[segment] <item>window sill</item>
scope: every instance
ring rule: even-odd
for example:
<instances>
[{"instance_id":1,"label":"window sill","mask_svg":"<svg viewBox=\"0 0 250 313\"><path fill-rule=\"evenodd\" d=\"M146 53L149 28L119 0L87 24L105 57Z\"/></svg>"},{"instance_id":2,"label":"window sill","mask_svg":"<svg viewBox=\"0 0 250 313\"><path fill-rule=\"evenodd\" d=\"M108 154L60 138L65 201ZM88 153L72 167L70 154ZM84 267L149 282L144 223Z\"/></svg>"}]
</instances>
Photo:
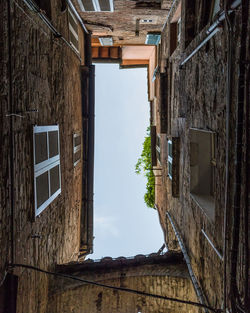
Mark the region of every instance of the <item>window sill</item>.
<instances>
[{"instance_id":1,"label":"window sill","mask_svg":"<svg viewBox=\"0 0 250 313\"><path fill-rule=\"evenodd\" d=\"M210 221L214 222L215 218L215 202L213 197L209 195L204 195L192 193L190 195L192 200L196 203L208 218Z\"/></svg>"}]
</instances>

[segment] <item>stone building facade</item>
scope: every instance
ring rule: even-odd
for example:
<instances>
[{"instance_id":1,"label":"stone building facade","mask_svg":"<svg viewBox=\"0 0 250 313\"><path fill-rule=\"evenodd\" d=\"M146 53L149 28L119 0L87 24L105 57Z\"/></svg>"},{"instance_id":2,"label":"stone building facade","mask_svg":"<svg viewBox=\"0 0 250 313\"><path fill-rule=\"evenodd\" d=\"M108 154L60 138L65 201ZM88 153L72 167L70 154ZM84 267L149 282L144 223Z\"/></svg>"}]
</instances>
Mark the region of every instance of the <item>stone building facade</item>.
<instances>
[{"instance_id":1,"label":"stone building facade","mask_svg":"<svg viewBox=\"0 0 250 313\"><path fill-rule=\"evenodd\" d=\"M247 195L249 191L246 174L249 168L247 157L249 138L248 126L249 120L249 84L248 80L249 68L246 64L249 57L249 21L248 16L249 6L247 1L224 1L224 5L218 1L204 2L183 0L174 1L164 29L159 47L159 63L160 71L156 83L156 98L153 102L152 124L156 129L155 150L158 155L158 160L154 167L156 179L156 205L166 237L166 243L170 249L180 249L177 241L181 238L191 263L192 270L202 291L204 301L216 308L227 308L229 312L238 312L249 309L248 246L249 227Z\"/></svg>"},{"instance_id":2,"label":"stone building facade","mask_svg":"<svg viewBox=\"0 0 250 313\"><path fill-rule=\"evenodd\" d=\"M90 285L77 285L65 279L62 284L42 273L22 267L8 267L10 263L26 264L47 270L70 274L93 281L201 303L226 312L246 312L249 306L248 251L248 188L247 173L249 169L248 155L249 131L249 68L248 61L249 31L248 1L196 1L186 0L164 1L114 1L114 12L83 12L80 5L84 0L64 1L16 0L0 3L1 81L1 133L0 176L1 186L0 235L1 257L0 312L50 313L61 312L153 312L199 312L208 310L142 296L127 294ZM103 50L113 62L112 52L120 59L119 49L130 47L144 47L146 37L149 32L162 36L158 44L151 44L153 53L145 59L127 59L125 66L149 66L148 85L151 110L152 151L155 155L153 167L156 179L156 204L169 252L164 256L83 262L84 257L93 250L93 182L94 68L91 61L91 47L99 47L108 39L113 43ZM6 271L17 276L6 277ZM158 257L167 263L158 264ZM38 178L45 173L42 180Z\"/></svg>"},{"instance_id":3,"label":"stone building facade","mask_svg":"<svg viewBox=\"0 0 250 313\"><path fill-rule=\"evenodd\" d=\"M157 33L161 32L162 28L172 2L168 0L162 1L136 1L130 0L126 1L118 0L111 1L113 4L113 11L98 11L100 12L92 11L88 11L84 9L84 4L92 1L78 0L74 0L74 3L86 26L92 31L93 39L101 37L106 38L112 38L113 44L118 45L134 44L138 45L145 44L146 36L148 32L153 32Z\"/></svg>"},{"instance_id":4,"label":"stone building facade","mask_svg":"<svg viewBox=\"0 0 250 313\"><path fill-rule=\"evenodd\" d=\"M68 6L62 6L63 1L55 0L50 2L28 1L4 1L0 4L1 29L0 33L1 51L1 127L0 136L1 148L0 163L1 171L0 175L1 187L0 234L1 254L0 258L1 282L8 264L13 263L27 264L44 269L52 269L57 264L78 260L84 234L80 222L83 204L82 197L82 182L86 160L88 144L86 137L88 130L88 118L83 126L82 111L82 83L87 93L89 81L88 75L83 76L83 71L89 64L85 50L87 33L74 13ZM46 312L48 289L48 276L19 267L13 269L12 273L18 276L18 284L16 312ZM12 312L10 307L14 301L10 294L2 289L8 285L1 286L1 312ZM72 34L72 26L75 31L75 38ZM83 147L86 154L82 155ZM37 5L41 5L41 11Z\"/></svg>"},{"instance_id":5,"label":"stone building facade","mask_svg":"<svg viewBox=\"0 0 250 313\"><path fill-rule=\"evenodd\" d=\"M146 293L197 302L196 297L182 253L174 252L168 252L163 255L152 254L148 256L140 255L130 258L120 257L116 259L108 258L107 257L100 260L87 260L83 263L62 265L57 267L59 273L74 275L79 278L94 282L108 285L114 287L137 290ZM62 312L68 312L72 311L76 313L85 312L97 313L114 312L120 313L145 312L155 313L194 312L200 312L198 308L190 305L147 296L144 294L139 294L110 289L58 277L51 284L51 299L48 311L49 313Z\"/></svg>"}]
</instances>

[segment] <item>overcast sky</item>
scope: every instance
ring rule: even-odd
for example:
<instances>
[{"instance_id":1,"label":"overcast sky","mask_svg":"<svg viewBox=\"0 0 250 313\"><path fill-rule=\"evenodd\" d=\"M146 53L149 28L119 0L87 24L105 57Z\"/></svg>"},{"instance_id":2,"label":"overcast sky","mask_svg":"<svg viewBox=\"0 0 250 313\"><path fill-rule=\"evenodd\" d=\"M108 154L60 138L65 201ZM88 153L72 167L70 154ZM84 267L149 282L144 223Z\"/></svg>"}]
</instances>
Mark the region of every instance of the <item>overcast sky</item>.
<instances>
[{"instance_id":1,"label":"overcast sky","mask_svg":"<svg viewBox=\"0 0 250 313\"><path fill-rule=\"evenodd\" d=\"M94 254L88 256L93 259L109 256L115 257L124 256L132 256L138 254L146 254L158 251L163 243L163 234L159 223L157 211L146 207L143 198L145 192L146 180L144 176L135 174L135 165L141 153L146 130L149 125L149 104L147 100L147 68L131 69L120 69L118 64L97 64L96 69L96 75L95 152L94 217Z\"/></svg>"}]
</instances>

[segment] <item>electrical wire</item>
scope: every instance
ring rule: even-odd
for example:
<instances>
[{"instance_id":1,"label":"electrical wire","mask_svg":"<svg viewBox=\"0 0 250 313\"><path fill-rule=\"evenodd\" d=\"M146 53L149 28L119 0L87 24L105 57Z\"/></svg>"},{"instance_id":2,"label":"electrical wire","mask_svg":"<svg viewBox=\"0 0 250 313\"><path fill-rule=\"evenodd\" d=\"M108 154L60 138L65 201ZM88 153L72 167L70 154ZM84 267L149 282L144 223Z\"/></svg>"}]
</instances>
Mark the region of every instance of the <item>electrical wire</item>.
<instances>
[{"instance_id":1,"label":"electrical wire","mask_svg":"<svg viewBox=\"0 0 250 313\"><path fill-rule=\"evenodd\" d=\"M88 284L97 286L110 289L136 294L160 299L165 300L181 303L195 306L205 308L211 311L217 313L219 313L224 312L220 309L216 309L211 307L204 304L199 303L191 301L174 298L155 294L149 293L144 292L128 288L118 287L104 284L96 282L83 279L76 276L44 270L30 265L20 264L9 264L9 269L14 269L12 268L18 267L25 268L44 273L50 275L66 278L81 282Z\"/></svg>"}]
</instances>

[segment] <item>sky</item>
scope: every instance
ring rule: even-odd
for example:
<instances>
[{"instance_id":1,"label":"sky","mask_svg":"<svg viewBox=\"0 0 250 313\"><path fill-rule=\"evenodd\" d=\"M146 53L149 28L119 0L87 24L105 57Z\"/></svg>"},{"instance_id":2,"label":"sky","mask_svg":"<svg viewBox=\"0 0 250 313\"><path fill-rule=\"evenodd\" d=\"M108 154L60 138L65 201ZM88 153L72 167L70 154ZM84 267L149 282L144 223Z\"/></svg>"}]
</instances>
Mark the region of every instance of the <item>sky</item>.
<instances>
[{"instance_id":1,"label":"sky","mask_svg":"<svg viewBox=\"0 0 250 313\"><path fill-rule=\"evenodd\" d=\"M119 64L96 64L95 117L95 165L94 188L94 253L88 257L97 259L107 256L115 257L124 256L131 256L139 254L147 254L158 251L164 241L163 235L156 210L147 207L143 199L146 188L146 178L142 175L135 174L135 165L142 151L142 146L149 122L149 103L147 99L147 68L129 69L119 69Z\"/></svg>"}]
</instances>

